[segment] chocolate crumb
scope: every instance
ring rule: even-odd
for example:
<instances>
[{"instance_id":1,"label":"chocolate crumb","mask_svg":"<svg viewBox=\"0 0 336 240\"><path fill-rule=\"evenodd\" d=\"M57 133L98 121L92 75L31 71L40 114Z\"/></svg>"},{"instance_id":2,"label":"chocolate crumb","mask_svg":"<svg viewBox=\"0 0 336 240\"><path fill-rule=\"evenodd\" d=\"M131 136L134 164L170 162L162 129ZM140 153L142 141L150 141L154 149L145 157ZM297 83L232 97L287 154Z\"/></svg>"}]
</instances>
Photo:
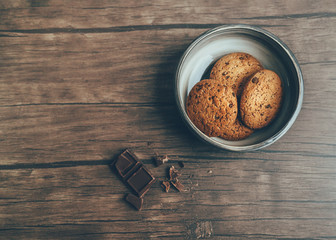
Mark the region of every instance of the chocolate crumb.
<instances>
[{"instance_id":1,"label":"chocolate crumb","mask_svg":"<svg viewBox=\"0 0 336 240\"><path fill-rule=\"evenodd\" d=\"M161 183L161 187L162 187L164 191L168 193L170 188L170 185L169 181L162 181Z\"/></svg>"},{"instance_id":2,"label":"chocolate crumb","mask_svg":"<svg viewBox=\"0 0 336 240\"><path fill-rule=\"evenodd\" d=\"M142 207L143 203L143 198L141 197L139 197L131 193L130 193L126 196L125 200L130 203L133 207L140 211Z\"/></svg>"},{"instance_id":3,"label":"chocolate crumb","mask_svg":"<svg viewBox=\"0 0 336 240\"><path fill-rule=\"evenodd\" d=\"M154 157L154 161L157 167L158 166L159 166L167 162L169 161L167 160L169 160L167 155L163 155L165 156L158 156Z\"/></svg>"},{"instance_id":4,"label":"chocolate crumb","mask_svg":"<svg viewBox=\"0 0 336 240\"><path fill-rule=\"evenodd\" d=\"M177 178L176 180L172 181L171 180L171 184L180 192L183 192L184 191L184 187Z\"/></svg>"},{"instance_id":5,"label":"chocolate crumb","mask_svg":"<svg viewBox=\"0 0 336 240\"><path fill-rule=\"evenodd\" d=\"M184 163L182 161L178 161L178 165L182 168L184 167Z\"/></svg>"}]
</instances>

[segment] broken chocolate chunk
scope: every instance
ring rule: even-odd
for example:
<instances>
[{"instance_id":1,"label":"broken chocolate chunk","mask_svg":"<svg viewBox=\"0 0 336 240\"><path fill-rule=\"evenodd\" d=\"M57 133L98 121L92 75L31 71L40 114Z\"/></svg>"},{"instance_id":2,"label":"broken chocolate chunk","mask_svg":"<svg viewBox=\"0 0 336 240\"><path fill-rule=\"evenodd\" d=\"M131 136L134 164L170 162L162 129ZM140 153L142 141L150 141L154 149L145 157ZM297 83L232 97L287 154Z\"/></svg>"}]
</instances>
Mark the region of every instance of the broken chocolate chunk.
<instances>
[{"instance_id":1,"label":"broken chocolate chunk","mask_svg":"<svg viewBox=\"0 0 336 240\"><path fill-rule=\"evenodd\" d=\"M174 181L172 180L176 180L180 175L181 177L181 173L179 173L177 169L176 170L174 166L171 166L169 169L169 180Z\"/></svg>"},{"instance_id":2,"label":"broken chocolate chunk","mask_svg":"<svg viewBox=\"0 0 336 240\"><path fill-rule=\"evenodd\" d=\"M140 167L140 163L139 160L130 150L126 149L123 153L119 155L114 165L117 171L124 181L131 175Z\"/></svg>"},{"instance_id":3,"label":"broken chocolate chunk","mask_svg":"<svg viewBox=\"0 0 336 240\"><path fill-rule=\"evenodd\" d=\"M150 188L151 186L155 181L155 177L143 166L141 166L137 171L133 173L133 175L128 178L127 182L132 189L137 193L139 197L143 196Z\"/></svg>"},{"instance_id":4,"label":"broken chocolate chunk","mask_svg":"<svg viewBox=\"0 0 336 240\"><path fill-rule=\"evenodd\" d=\"M179 192L183 192L184 191L184 187L177 178L176 180L171 181L171 183Z\"/></svg>"},{"instance_id":5,"label":"broken chocolate chunk","mask_svg":"<svg viewBox=\"0 0 336 240\"><path fill-rule=\"evenodd\" d=\"M161 184L161 186L165 191L166 192L168 193L170 188L170 184L169 181L162 181Z\"/></svg>"},{"instance_id":6,"label":"broken chocolate chunk","mask_svg":"<svg viewBox=\"0 0 336 240\"><path fill-rule=\"evenodd\" d=\"M158 156L154 157L154 159L156 166L159 166L167 162L169 161L167 160L169 160L167 155L163 155L165 156Z\"/></svg>"},{"instance_id":7,"label":"broken chocolate chunk","mask_svg":"<svg viewBox=\"0 0 336 240\"><path fill-rule=\"evenodd\" d=\"M133 194L129 193L126 197L125 200L128 202L134 207L138 210L141 210L143 203L143 198L137 196Z\"/></svg>"},{"instance_id":8,"label":"broken chocolate chunk","mask_svg":"<svg viewBox=\"0 0 336 240\"><path fill-rule=\"evenodd\" d=\"M149 172L139 160L135 154L130 151L127 148L124 152L119 155L115 161L111 163L111 167L113 165L117 172L125 183L126 183L136 192L139 197L142 197L150 188L155 181L155 177Z\"/></svg>"}]
</instances>

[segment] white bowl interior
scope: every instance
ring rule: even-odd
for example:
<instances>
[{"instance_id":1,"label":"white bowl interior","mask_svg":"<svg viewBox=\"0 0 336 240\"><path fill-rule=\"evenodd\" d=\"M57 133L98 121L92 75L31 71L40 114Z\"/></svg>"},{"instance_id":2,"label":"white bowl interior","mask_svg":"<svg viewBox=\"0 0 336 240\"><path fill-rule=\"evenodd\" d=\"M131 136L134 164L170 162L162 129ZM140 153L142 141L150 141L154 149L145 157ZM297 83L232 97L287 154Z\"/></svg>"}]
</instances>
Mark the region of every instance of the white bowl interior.
<instances>
[{"instance_id":1,"label":"white bowl interior","mask_svg":"<svg viewBox=\"0 0 336 240\"><path fill-rule=\"evenodd\" d=\"M181 60L177 75L177 90L180 103L183 110L183 114L190 126L205 140L221 147L232 150L238 150L249 145L249 149L258 148L267 145L276 140L275 136L284 134L288 129L282 132L290 120L297 109L299 92L300 92L298 73L292 59L288 56L288 52L270 37L266 36L262 33L247 29L241 29L222 30L214 31L203 35L194 41L185 52L184 59ZM227 54L234 52L240 52L249 53L260 61L264 68L272 70L280 76L283 84L283 100L281 109L276 119L267 127L257 131L247 138L243 140L235 141L228 141L221 138L213 137L209 137L204 134L191 122L186 113L186 101L188 94L193 86L202 79L203 74L208 71L209 66L215 63L218 59Z\"/></svg>"}]
</instances>

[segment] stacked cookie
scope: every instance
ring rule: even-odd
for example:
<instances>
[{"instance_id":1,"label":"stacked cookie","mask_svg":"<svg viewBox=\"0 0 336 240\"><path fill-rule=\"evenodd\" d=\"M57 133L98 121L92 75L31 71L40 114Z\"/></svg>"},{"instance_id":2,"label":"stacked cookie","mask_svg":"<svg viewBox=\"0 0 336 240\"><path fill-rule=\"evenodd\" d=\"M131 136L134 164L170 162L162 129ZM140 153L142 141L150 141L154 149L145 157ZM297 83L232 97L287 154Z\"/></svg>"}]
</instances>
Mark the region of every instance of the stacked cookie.
<instances>
[{"instance_id":1,"label":"stacked cookie","mask_svg":"<svg viewBox=\"0 0 336 240\"><path fill-rule=\"evenodd\" d=\"M191 90L187 99L187 113L192 122L204 133L211 137L220 137L229 140L240 140L245 138L252 134L255 129L259 129L268 125L275 117L280 107L282 95L282 90L281 81L278 75L272 71L264 69L258 60L246 53L231 53L218 60L213 67L210 73L210 79L204 79L197 83Z\"/></svg>"}]
</instances>

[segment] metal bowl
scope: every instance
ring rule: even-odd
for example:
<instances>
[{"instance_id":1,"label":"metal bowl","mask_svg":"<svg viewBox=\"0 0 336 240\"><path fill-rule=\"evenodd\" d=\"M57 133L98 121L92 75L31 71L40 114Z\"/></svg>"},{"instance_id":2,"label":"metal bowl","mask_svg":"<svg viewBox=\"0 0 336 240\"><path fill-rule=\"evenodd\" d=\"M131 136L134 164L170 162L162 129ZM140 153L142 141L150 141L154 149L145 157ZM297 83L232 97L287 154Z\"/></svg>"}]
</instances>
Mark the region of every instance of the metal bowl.
<instances>
[{"instance_id":1,"label":"metal bowl","mask_svg":"<svg viewBox=\"0 0 336 240\"><path fill-rule=\"evenodd\" d=\"M175 91L177 104L183 119L193 132L202 139L211 144L220 148L233 151L246 151L259 149L267 146L275 142L288 131L295 121L300 111L302 105L304 88L302 74L297 60L294 55L286 45L277 37L271 33L258 27L247 25L225 25L210 30L202 34L191 43L181 58L176 72L175 81ZM272 70L280 76L283 86L283 99L282 106L275 120L268 126L262 129L255 131L252 135L245 139L237 141L230 141L215 137L209 137L200 131L192 122L189 118L186 112L186 101L188 94L193 86L198 82L203 79L206 73L213 64L221 57L232 52L242 52L249 53L260 61L264 68Z\"/></svg>"}]
</instances>

